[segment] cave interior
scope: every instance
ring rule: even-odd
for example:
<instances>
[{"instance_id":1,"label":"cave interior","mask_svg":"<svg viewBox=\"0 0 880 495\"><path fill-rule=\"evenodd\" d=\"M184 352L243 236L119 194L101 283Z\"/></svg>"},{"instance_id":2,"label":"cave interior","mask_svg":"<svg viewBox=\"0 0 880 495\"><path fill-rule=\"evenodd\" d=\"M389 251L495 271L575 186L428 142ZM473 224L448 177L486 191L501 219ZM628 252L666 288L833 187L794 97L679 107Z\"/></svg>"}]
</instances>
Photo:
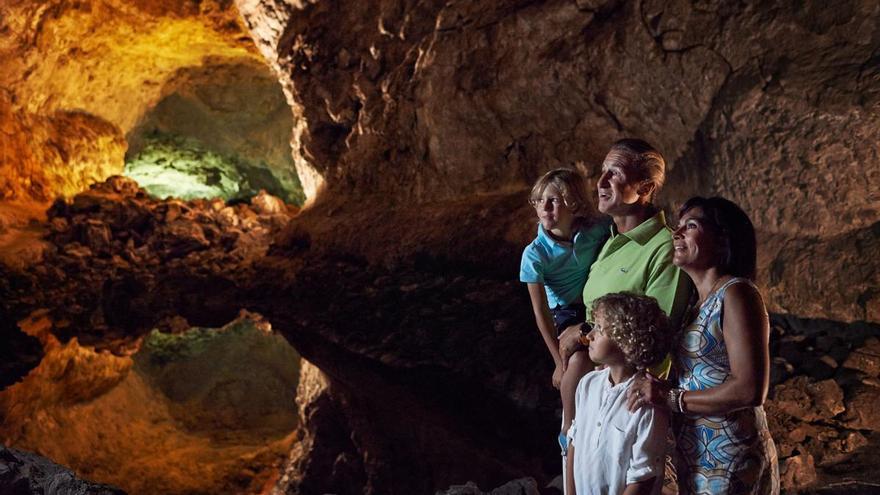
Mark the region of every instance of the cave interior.
<instances>
[{"instance_id":1,"label":"cave interior","mask_svg":"<svg viewBox=\"0 0 880 495\"><path fill-rule=\"evenodd\" d=\"M522 248L534 237L535 214L525 199L535 178L557 166L575 167L593 184L610 143L624 137L642 137L661 149L667 161L667 181L655 203L671 218L688 197L721 195L744 207L758 234L758 283L770 313L771 387L764 405L777 449L784 493L874 493L880 440L880 18L880 4L871 1L730 3L710 0L582 0L457 2L442 0L360 0L285 2L270 0L10 0L0 5L0 463L0 488L35 494L49 485L94 493L402 494L559 493L559 456L555 438L561 408L524 286L516 279Z\"/></svg>"}]
</instances>

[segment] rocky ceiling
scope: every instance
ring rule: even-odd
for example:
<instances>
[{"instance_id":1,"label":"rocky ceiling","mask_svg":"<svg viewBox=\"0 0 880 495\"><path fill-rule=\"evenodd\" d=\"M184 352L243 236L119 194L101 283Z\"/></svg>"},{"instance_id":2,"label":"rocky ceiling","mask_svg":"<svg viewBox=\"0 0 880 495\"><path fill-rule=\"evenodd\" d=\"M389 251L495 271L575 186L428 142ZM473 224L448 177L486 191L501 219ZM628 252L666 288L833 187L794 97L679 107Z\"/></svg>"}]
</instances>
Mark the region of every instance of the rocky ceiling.
<instances>
[{"instance_id":1,"label":"rocky ceiling","mask_svg":"<svg viewBox=\"0 0 880 495\"><path fill-rule=\"evenodd\" d=\"M592 177L612 140L637 135L657 144L669 160L669 180L659 202L670 211L688 196L722 194L741 204L755 221L760 241L760 282L774 316L774 400L769 404L787 488L806 487L880 432L880 420L868 405L879 396L876 342L880 320L880 156L880 5L870 1L758 3L588 0L471 2L440 0L297 1L239 0L230 2L10 2L4 8L0 57L11 69L0 74L0 128L4 134L2 197L47 199L72 195L122 169L128 138L144 136L137 124L162 127L163 118L201 100L191 90L169 100L169 81L199 71L205 56L228 68L264 58L276 73L291 113L292 164L310 205L297 216L264 196L251 203L156 201L118 177L51 209L41 228L47 234L37 262L5 269L2 288L3 310L15 321L46 307L60 339L123 352L156 326L171 328L182 316L190 325L223 326L243 308L260 313L312 363L304 365L297 399L304 431L277 486L289 493L426 493L470 479L487 488L526 474L544 483L558 467L552 444L554 396L522 288L513 280L520 250L534 232L525 189L541 172L559 164L574 164ZM33 364L32 342L22 337L20 347Z\"/></svg>"},{"instance_id":2,"label":"rocky ceiling","mask_svg":"<svg viewBox=\"0 0 880 495\"><path fill-rule=\"evenodd\" d=\"M243 188L242 194L252 194L263 188L292 202L302 203L301 189L293 169L288 142L293 119L276 80L242 29L236 10L227 2L127 2L110 0L90 2L5 2L0 27L5 34L0 41L0 60L5 68L0 77L0 118L4 131L3 176L0 180L0 194L4 198L51 200L58 196L68 197L109 176L123 173L126 157L133 158L144 147L144 134L160 133L196 139L209 150L227 155L232 167L245 169L244 177L256 177L252 188Z\"/></svg>"}]
</instances>

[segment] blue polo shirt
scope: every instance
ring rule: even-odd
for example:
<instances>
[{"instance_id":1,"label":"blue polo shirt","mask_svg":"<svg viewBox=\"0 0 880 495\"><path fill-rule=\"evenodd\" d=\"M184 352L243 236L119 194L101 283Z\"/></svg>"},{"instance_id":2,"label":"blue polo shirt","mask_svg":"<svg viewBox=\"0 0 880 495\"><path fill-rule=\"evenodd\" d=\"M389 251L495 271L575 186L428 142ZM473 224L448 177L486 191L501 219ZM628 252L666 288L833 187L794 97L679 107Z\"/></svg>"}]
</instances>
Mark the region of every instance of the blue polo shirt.
<instances>
[{"instance_id":1,"label":"blue polo shirt","mask_svg":"<svg viewBox=\"0 0 880 495\"><path fill-rule=\"evenodd\" d=\"M522 256L520 272L520 282L543 284L547 295L548 304L551 309L583 301L582 294L590 269L609 233L610 219L605 218L591 226L579 229L575 234L572 242L559 242L552 238L539 223L536 238L525 248Z\"/></svg>"}]
</instances>

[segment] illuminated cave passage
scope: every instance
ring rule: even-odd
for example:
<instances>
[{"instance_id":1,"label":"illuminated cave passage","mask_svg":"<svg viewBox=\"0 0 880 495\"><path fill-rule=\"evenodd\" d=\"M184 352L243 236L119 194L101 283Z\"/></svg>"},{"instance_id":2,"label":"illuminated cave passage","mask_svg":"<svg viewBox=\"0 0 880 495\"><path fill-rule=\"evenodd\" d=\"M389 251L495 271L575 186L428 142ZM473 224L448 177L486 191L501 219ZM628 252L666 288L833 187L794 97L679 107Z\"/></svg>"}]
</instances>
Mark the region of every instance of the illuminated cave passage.
<instances>
[{"instance_id":1,"label":"illuminated cave passage","mask_svg":"<svg viewBox=\"0 0 880 495\"><path fill-rule=\"evenodd\" d=\"M43 339L46 355L40 365L21 382L0 393L0 437L3 445L36 452L74 469L78 475L124 488L129 494L174 493L258 493L277 478L277 468L293 445L298 420L294 400L299 374L300 357L282 336L259 329L266 325L242 318L220 329L195 328L178 335L151 332L144 340L140 350L130 358L95 352L73 341L62 345L48 333L48 320L39 319L24 328Z\"/></svg>"},{"instance_id":2,"label":"illuminated cave passage","mask_svg":"<svg viewBox=\"0 0 880 495\"><path fill-rule=\"evenodd\" d=\"M172 76L163 91L165 95L126 136L129 146L126 154L124 174L134 179L151 194L160 198L171 196L182 199L211 198L217 197L227 200L247 200L262 189L288 203L302 204L304 198L301 185L295 172L289 143L292 129L292 114L278 83L265 65L249 61L209 63L200 67L182 69Z\"/></svg>"}]
</instances>

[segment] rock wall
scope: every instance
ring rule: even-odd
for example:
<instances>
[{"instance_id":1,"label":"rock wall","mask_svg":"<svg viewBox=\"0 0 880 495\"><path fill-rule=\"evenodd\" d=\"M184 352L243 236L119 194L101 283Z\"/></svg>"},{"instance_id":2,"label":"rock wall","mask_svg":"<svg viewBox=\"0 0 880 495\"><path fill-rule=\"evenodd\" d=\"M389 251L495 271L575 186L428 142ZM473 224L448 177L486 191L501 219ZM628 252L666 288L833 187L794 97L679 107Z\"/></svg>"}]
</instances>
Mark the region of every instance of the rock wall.
<instances>
[{"instance_id":1,"label":"rock wall","mask_svg":"<svg viewBox=\"0 0 880 495\"><path fill-rule=\"evenodd\" d=\"M543 171L559 164L581 163L593 178L611 141L626 136L641 136L658 146L668 159L670 178L659 202L671 210L688 196L721 194L741 204L753 218L761 240L761 282L767 287L772 310L814 317L877 321L879 271L869 255L877 244L876 224L880 218L880 159L878 155L880 75L877 62L880 10L874 2L848 1L833 9L804 4L730 4L722 2L522 1L476 2L415 1L316 2L288 5L270 1L238 0L238 6L262 54L279 70L290 103L302 123L295 133L294 154L301 176L319 175L331 196L381 196L383 201L403 203L444 200L489 192L525 188ZM846 288L838 291L840 267L847 269ZM804 246L816 256L802 256ZM522 221L512 216L497 221Z\"/></svg>"},{"instance_id":2,"label":"rock wall","mask_svg":"<svg viewBox=\"0 0 880 495\"><path fill-rule=\"evenodd\" d=\"M227 2L116 1L79 2L14 0L0 5L0 62L0 129L4 142L0 156L0 199L26 198L50 201L59 195L69 197L95 183L122 172L126 133L164 96L165 84L182 68L237 62L260 63L259 57L240 26L237 11Z\"/></svg>"}]
</instances>

